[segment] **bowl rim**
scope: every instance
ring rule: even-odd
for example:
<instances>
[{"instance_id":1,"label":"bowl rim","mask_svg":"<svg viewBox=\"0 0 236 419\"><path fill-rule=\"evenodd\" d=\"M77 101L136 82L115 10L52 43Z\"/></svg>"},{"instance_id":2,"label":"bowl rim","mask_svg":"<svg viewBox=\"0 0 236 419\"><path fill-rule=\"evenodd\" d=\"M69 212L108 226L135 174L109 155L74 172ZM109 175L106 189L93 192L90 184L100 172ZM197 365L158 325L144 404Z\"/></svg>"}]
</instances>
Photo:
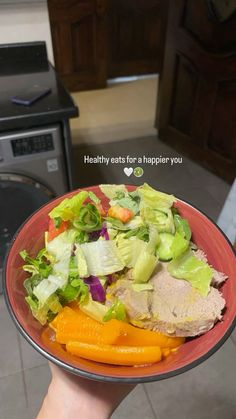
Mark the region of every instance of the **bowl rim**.
<instances>
[{"instance_id":1,"label":"bowl rim","mask_svg":"<svg viewBox=\"0 0 236 419\"><path fill-rule=\"evenodd\" d=\"M51 203L65 196L72 194L77 191L96 187L99 185L94 185L82 188L78 188L58 196L44 204L30 215L21 225L17 230L12 239L5 258L3 268L3 294L8 311L17 329L30 345L35 349L49 361L61 367L68 372L89 379L102 382L123 383L134 384L159 381L177 376L191 370L205 361L220 349L232 333L236 326L236 314L230 326L218 342L208 351L200 357L184 366L169 372L147 376L133 377L134 378L128 377L106 376L102 374L93 373L71 365L64 361L61 361L56 355L52 355L38 345L31 337L23 327L18 320L11 305L7 289L6 271L11 248L17 237L27 222L38 212ZM234 256L236 257L236 251L226 235L218 225L207 214L191 203L185 200L176 197L177 201L183 202L206 217L218 230L225 239L229 246ZM137 187L137 185L124 185L127 186Z\"/></svg>"}]
</instances>

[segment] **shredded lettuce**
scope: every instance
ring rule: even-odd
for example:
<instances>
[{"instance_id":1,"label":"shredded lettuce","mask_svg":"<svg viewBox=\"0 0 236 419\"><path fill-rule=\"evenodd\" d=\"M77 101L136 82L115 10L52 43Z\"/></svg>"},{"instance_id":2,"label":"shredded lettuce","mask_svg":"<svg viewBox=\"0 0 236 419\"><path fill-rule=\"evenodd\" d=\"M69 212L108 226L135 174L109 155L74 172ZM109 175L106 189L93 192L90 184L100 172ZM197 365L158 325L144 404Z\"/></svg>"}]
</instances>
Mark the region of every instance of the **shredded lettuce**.
<instances>
[{"instance_id":1,"label":"shredded lettuce","mask_svg":"<svg viewBox=\"0 0 236 419\"><path fill-rule=\"evenodd\" d=\"M143 226L132 229L127 232L124 237L127 239L131 237L135 237L141 240L148 242L149 240L149 229L147 225L143 225Z\"/></svg>"},{"instance_id":2,"label":"shredded lettuce","mask_svg":"<svg viewBox=\"0 0 236 419\"><path fill-rule=\"evenodd\" d=\"M158 260L158 258L147 251L142 251L137 260L133 269L132 276L134 283L143 283L147 282L150 278L157 264Z\"/></svg>"},{"instance_id":3,"label":"shredded lettuce","mask_svg":"<svg viewBox=\"0 0 236 419\"><path fill-rule=\"evenodd\" d=\"M151 224L149 226L149 238L147 246L147 251L152 254L155 254L156 248L160 241L160 239L157 227L155 225Z\"/></svg>"},{"instance_id":4,"label":"shredded lettuce","mask_svg":"<svg viewBox=\"0 0 236 419\"><path fill-rule=\"evenodd\" d=\"M169 233L160 233L159 238L160 238L160 242L157 247L156 252L156 253L161 261L168 261L172 259L173 257L173 253L171 248L174 240L174 235L173 235Z\"/></svg>"},{"instance_id":5,"label":"shredded lettuce","mask_svg":"<svg viewBox=\"0 0 236 419\"><path fill-rule=\"evenodd\" d=\"M175 201L176 201L176 198L172 195L157 191L148 185L149 184L144 183L143 185L137 188L137 190L141 198L140 205L141 208L146 207L153 209L161 208L170 209Z\"/></svg>"},{"instance_id":6,"label":"shredded lettuce","mask_svg":"<svg viewBox=\"0 0 236 419\"><path fill-rule=\"evenodd\" d=\"M108 307L103 304L96 301L92 300L93 299L89 296L84 302L80 304L80 309L87 315L91 317L99 322L103 322L104 315L107 313L108 309Z\"/></svg>"},{"instance_id":7,"label":"shredded lettuce","mask_svg":"<svg viewBox=\"0 0 236 419\"><path fill-rule=\"evenodd\" d=\"M81 278L88 277L89 275L89 273L86 259L83 251L80 244L79 246L77 243L75 252L77 259L77 266L78 274Z\"/></svg>"},{"instance_id":8,"label":"shredded lettuce","mask_svg":"<svg viewBox=\"0 0 236 419\"><path fill-rule=\"evenodd\" d=\"M191 230L188 222L187 219L182 218L179 214L174 214L174 222L176 230L183 238L189 241L191 238Z\"/></svg>"},{"instance_id":9,"label":"shredded lettuce","mask_svg":"<svg viewBox=\"0 0 236 419\"><path fill-rule=\"evenodd\" d=\"M126 185L120 184L122 185L110 184L103 184L99 185L99 187L102 192L105 196L111 200L118 197L124 197L128 192L125 186Z\"/></svg>"},{"instance_id":10,"label":"shredded lettuce","mask_svg":"<svg viewBox=\"0 0 236 419\"><path fill-rule=\"evenodd\" d=\"M66 198L49 213L50 218L60 218L65 221L72 220L79 215L79 212L82 206L82 205L89 195L90 194L86 191L82 191L75 195L71 198Z\"/></svg>"},{"instance_id":11,"label":"shredded lettuce","mask_svg":"<svg viewBox=\"0 0 236 419\"><path fill-rule=\"evenodd\" d=\"M49 277L42 280L38 285L33 288L33 295L37 297L40 306L43 306L47 301L49 297L57 291L57 289L62 288L66 285L66 282L64 278L57 276L53 275L49 275Z\"/></svg>"},{"instance_id":12,"label":"shredded lettuce","mask_svg":"<svg viewBox=\"0 0 236 419\"><path fill-rule=\"evenodd\" d=\"M190 282L192 286L198 290L202 296L207 296L210 290L210 286L213 275L213 269L205 262L196 258L190 250L183 255L176 259L169 262L168 266L168 270L170 274L176 278L180 279L184 279Z\"/></svg>"},{"instance_id":13,"label":"shredded lettuce","mask_svg":"<svg viewBox=\"0 0 236 419\"><path fill-rule=\"evenodd\" d=\"M144 222L141 216L140 215L136 215L135 217L130 220L130 221L125 224L126 228L129 229L134 229L138 228L143 227L145 226Z\"/></svg>"},{"instance_id":14,"label":"shredded lettuce","mask_svg":"<svg viewBox=\"0 0 236 419\"><path fill-rule=\"evenodd\" d=\"M135 215L139 212L139 207L140 197L137 195L133 195L130 193L128 193L128 194L121 198L111 200L109 203L111 207L112 206L119 205L120 207L127 208L132 211Z\"/></svg>"},{"instance_id":15,"label":"shredded lettuce","mask_svg":"<svg viewBox=\"0 0 236 419\"><path fill-rule=\"evenodd\" d=\"M44 248L40 250L35 259L31 258L26 250L20 251L20 255L27 264L23 265L23 269L27 272L28 272L34 275L38 274L46 279L52 271L52 267L48 260L47 259L46 249Z\"/></svg>"},{"instance_id":16,"label":"shredded lettuce","mask_svg":"<svg viewBox=\"0 0 236 419\"><path fill-rule=\"evenodd\" d=\"M34 274L30 277L26 278L23 285L26 290L28 295L31 296L33 295L33 291L34 287L35 287L41 282L43 278L38 274Z\"/></svg>"},{"instance_id":17,"label":"shredded lettuce","mask_svg":"<svg viewBox=\"0 0 236 419\"><path fill-rule=\"evenodd\" d=\"M110 240L112 240L117 236L118 232L118 230L116 229L111 228L107 228L107 232Z\"/></svg>"},{"instance_id":18,"label":"shredded lettuce","mask_svg":"<svg viewBox=\"0 0 236 419\"><path fill-rule=\"evenodd\" d=\"M108 229L112 228L113 229L124 231L126 231L130 228L128 226L121 221L115 218L110 217L106 217L105 219L107 226Z\"/></svg>"},{"instance_id":19,"label":"shredded lettuce","mask_svg":"<svg viewBox=\"0 0 236 419\"><path fill-rule=\"evenodd\" d=\"M27 296L25 299L30 308L31 311L34 317L43 325L44 325L49 321L60 311L62 307L59 301L58 296L54 294L49 298L48 299L46 303L42 304L41 304L36 300L35 300L34 296Z\"/></svg>"},{"instance_id":20,"label":"shredded lettuce","mask_svg":"<svg viewBox=\"0 0 236 419\"><path fill-rule=\"evenodd\" d=\"M125 321L126 319L126 312L124 304L117 298L116 297L115 301L108 310L106 314L104 315L103 320L104 322L108 321L112 319L116 319L118 320Z\"/></svg>"},{"instance_id":21,"label":"shredded lettuce","mask_svg":"<svg viewBox=\"0 0 236 419\"><path fill-rule=\"evenodd\" d=\"M39 308L38 303L38 302L34 300L31 296L27 296L26 298L25 296L25 300L29 306L32 313L35 318L43 325L45 325L47 322L48 310L48 306L45 305Z\"/></svg>"},{"instance_id":22,"label":"shredded lettuce","mask_svg":"<svg viewBox=\"0 0 236 419\"><path fill-rule=\"evenodd\" d=\"M161 208L163 209L154 209L147 207L145 207L141 209L141 217L143 218L144 222L150 225L151 224L155 225L157 228L158 232L163 232L172 233L172 235L175 231L175 229L173 217L171 210L169 209Z\"/></svg>"},{"instance_id":23,"label":"shredded lettuce","mask_svg":"<svg viewBox=\"0 0 236 419\"><path fill-rule=\"evenodd\" d=\"M55 258L55 262L53 266L53 274L61 276L67 280L69 273L69 265L71 254L74 236L74 230L69 230L60 234L47 244L47 252Z\"/></svg>"},{"instance_id":24,"label":"shredded lettuce","mask_svg":"<svg viewBox=\"0 0 236 419\"><path fill-rule=\"evenodd\" d=\"M84 302L87 299L89 291L88 292L88 287L84 282L82 279L78 278L72 280L70 284L69 282L63 290L59 290L58 295L59 293L60 300L62 300L63 304L76 300L79 300L80 303Z\"/></svg>"},{"instance_id":25,"label":"shredded lettuce","mask_svg":"<svg viewBox=\"0 0 236 419\"><path fill-rule=\"evenodd\" d=\"M88 194L89 194L89 198L96 204L100 204L101 200L95 195L97 194L95 194L91 191L89 191Z\"/></svg>"},{"instance_id":26,"label":"shredded lettuce","mask_svg":"<svg viewBox=\"0 0 236 419\"><path fill-rule=\"evenodd\" d=\"M189 247L189 240L186 240L181 234L176 231L173 241L170 248L172 254L172 258L175 259L177 258L186 252Z\"/></svg>"},{"instance_id":27,"label":"shredded lettuce","mask_svg":"<svg viewBox=\"0 0 236 419\"><path fill-rule=\"evenodd\" d=\"M142 252L147 248L147 244L142 240L138 239L137 237L133 237L129 239L125 238L123 234L119 234L116 239L116 242L118 251L120 258L125 266L130 268L135 266L135 264L141 252Z\"/></svg>"},{"instance_id":28,"label":"shredded lettuce","mask_svg":"<svg viewBox=\"0 0 236 419\"><path fill-rule=\"evenodd\" d=\"M137 292L150 291L152 291L154 289L153 285L149 282L145 283L133 283L132 285L132 289Z\"/></svg>"},{"instance_id":29,"label":"shredded lettuce","mask_svg":"<svg viewBox=\"0 0 236 419\"><path fill-rule=\"evenodd\" d=\"M106 275L122 270L124 267L124 265L120 259L116 246L115 241L113 240L98 240L97 242L93 242L81 244L81 248L85 257L88 269L89 275L100 276Z\"/></svg>"},{"instance_id":30,"label":"shredded lettuce","mask_svg":"<svg viewBox=\"0 0 236 419\"><path fill-rule=\"evenodd\" d=\"M73 222L74 227L81 231L91 232L94 231L101 229L102 225L101 215L100 214L96 206L90 203L89 203L85 206L83 206L80 210L78 217L75 218Z\"/></svg>"}]
</instances>

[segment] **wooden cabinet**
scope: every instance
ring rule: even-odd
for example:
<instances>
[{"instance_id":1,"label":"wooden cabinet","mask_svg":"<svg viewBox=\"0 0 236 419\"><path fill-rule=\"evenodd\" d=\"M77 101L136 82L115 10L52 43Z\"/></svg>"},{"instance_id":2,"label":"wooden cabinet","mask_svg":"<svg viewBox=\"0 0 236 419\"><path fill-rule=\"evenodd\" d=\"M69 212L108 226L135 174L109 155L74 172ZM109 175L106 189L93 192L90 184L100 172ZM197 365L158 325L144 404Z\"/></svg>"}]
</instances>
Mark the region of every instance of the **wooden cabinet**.
<instances>
[{"instance_id":1,"label":"wooden cabinet","mask_svg":"<svg viewBox=\"0 0 236 419\"><path fill-rule=\"evenodd\" d=\"M141 74L155 73L160 70L163 54L162 29L162 21L161 17L162 6L167 0L48 0L49 13L56 69L67 87L71 90L83 90L104 87L108 78Z\"/></svg>"},{"instance_id":2,"label":"wooden cabinet","mask_svg":"<svg viewBox=\"0 0 236 419\"><path fill-rule=\"evenodd\" d=\"M112 77L132 75L154 73L159 72L161 63L162 52L161 23L161 0L111 0L109 4L109 17L108 22L109 26L108 59L108 77Z\"/></svg>"},{"instance_id":3,"label":"wooden cabinet","mask_svg":"<svg viewBox=\"0 0 236 419\"><path fill-rule=\"evenodd\" d=\"M160 82L157 118L157 124L160 138L230 182L234 179L236 172L236 12L232 13L227 19L217 18L211 8L211 2L204 0L177 0L169 2L168 21L166 37L165 55Z\"/></svg>"},{"instance_id":4,"label":"wooden cabinet","mask_svg":"<svg viewBox=\"0 0 236 419\"><path fill-rule=\"evenodd\" d=\"M92 88L103 87L106 85L107 73L107 0L48 0L48 5L56 69L69 90L81 90L87 87Z\"/></svg>"}]
</instances>

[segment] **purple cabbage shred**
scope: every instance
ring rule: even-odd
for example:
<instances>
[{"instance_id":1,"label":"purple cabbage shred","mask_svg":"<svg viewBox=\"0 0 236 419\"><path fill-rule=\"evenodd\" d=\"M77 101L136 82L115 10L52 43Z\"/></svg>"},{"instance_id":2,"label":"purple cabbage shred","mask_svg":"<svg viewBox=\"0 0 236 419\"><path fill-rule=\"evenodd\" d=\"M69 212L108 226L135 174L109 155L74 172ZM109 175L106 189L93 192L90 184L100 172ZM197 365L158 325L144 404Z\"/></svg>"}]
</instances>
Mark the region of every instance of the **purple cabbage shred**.
<instances>
[{"instance_id":1,"label":"purple cabbage shred","mask_svg":"<svg viewBox=\"0 0 236 419\"><path fill-rule=\"evenodd\" d=\"M97 301L102 303L105 302L106 296L105 291L98 277L92 275L87 278L84 279L84 281L89 287L90 293L94 301Z\"/></svg>"}]
</instances>

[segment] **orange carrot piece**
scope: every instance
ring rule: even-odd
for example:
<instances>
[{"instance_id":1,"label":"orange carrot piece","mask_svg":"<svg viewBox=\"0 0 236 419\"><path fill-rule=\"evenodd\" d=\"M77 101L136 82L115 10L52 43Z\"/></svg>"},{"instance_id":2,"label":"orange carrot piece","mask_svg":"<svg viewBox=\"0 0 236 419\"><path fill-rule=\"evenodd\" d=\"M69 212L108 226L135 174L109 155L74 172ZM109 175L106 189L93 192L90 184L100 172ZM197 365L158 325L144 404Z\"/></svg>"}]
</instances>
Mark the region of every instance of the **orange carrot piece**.
<instances>
[{"instance_id":1,"label":"orange carrot piece","mask_svg":"<svg viewBox=\"0 0 236 419\"><path fill-rule=\"evenodd\" d=\"M161 349L157 346L124 346L102 345L91 344L75 341L69 341L66 346L67 351L77 356L94 361L98 362L111 364L116 365L124 365L128 366L149 364L158 362L162 359L162 354Z\"/></svg>"},{"instance_id":2,"label":"orange carrot piece","mask_svg":"<svg viewBox=\"0 0 236 419\"><path fill-rule=\"evenodd\" d=\"M108 211L108 216L114 218L115 218L123 222L123 223L127 223L131 219L133 218L134 214L132 211L127 208L124 208L117 205L110 207Z\"/></svg>"},{"instance_id":3,"label":"orange carrot piece","mask_svg":"<svg viewBox=\"0 0 236 419\"><path fill-rule=\"evenodd\" d=\"M77 309L76 311L71 309L70 307L64 307L50 325L56 332L56 341L59 343L64 344L71 340L76 340L89 343L110 344L114 343L117 339L119 334L121 333L120 328L116 327L115 329L109 322L104 324L97 321L88 316L81 311Z\"/></svg>"},{"instance_id":4,"label":"orange carrot piece","mask_svg":"<svg viewBox=\"0 0 236 419\"><path fill-rule=\"evenodd\" d=\"M127 323L115 319L111 319L108 323L110 323L110 327L116 329L120 328L120 333L118 333L118 337L115 344L119 345L132 346L158 346L162 348L175 348L179 346L184 342L184 338L169 337L161 333L145 329L138 328Z\"/></svg>"},{"instance_id":5,"label":"orange carrot piece","mask_svg":"<svg viewBox=\"0 0 236 419\"><path fill-rule=\"evenodd\" d=\"M171 352L170 348L162 348L162 354L164 358L168 357L171 353Z\"/></svg>"}]
</instances>

